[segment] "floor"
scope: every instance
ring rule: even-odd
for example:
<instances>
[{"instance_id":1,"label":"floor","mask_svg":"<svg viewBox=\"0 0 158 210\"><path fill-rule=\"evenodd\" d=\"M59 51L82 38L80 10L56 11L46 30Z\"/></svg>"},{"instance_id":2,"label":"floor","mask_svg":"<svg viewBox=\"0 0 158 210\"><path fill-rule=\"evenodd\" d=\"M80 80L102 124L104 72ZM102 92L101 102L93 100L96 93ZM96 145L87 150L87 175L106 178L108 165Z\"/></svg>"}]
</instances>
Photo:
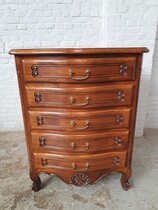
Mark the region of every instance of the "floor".
<instances>
[{"instance_id":1,"label":"floor","mask_svg":"<svg viewBox=\"0 0 158 210\"><path fill-rule=\"evenodd\" d=\"M64 183L54 176L40 175L43 183L43 189L36 193L31 190L31 182L28 175L28 163L27 156L24 133L22 132L16 132L0 133L0 210L4 210L8 209L15 210L34 210L38 209L57 210L104 210L102 209L111 210L158 210L158 130L150 129L146 129L144 137L135 139L133 162L133 175L130 182L132 186L129 191L123 191L120 185L120 174L115 174L105 177L96 184L92 186L82 187L69 186Z\"/></svg>"}]
</instances>

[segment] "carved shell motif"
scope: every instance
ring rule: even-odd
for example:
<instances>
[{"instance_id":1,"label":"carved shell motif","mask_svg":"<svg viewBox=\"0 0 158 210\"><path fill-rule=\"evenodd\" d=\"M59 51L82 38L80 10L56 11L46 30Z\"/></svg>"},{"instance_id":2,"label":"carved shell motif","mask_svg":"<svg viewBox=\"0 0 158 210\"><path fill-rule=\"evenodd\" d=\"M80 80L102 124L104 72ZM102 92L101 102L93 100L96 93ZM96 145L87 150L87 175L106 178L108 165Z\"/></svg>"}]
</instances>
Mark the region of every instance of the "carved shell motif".
<instances>
[{"instance_id":1,"label":"carved shell motif","mask_svg":"<svg viewBox=\"0 0 158 210\"><path fill-rule=\"evenodd\" d=\"M77 186L82 186L85 185L83 186L90 184L91 182L88 175L85 173L78 173L74 174L71 178L71 183Z\"/></svg>"}]
</instances>

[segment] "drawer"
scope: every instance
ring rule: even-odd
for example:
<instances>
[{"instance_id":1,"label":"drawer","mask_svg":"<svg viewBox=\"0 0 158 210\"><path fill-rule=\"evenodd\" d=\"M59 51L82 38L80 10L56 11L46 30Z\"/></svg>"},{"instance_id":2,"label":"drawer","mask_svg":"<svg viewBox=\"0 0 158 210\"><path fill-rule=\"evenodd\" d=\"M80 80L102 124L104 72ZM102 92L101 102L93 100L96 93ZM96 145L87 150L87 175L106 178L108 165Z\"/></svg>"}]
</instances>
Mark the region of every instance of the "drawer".
<instances>
[{"instance_id":1,"label":"drawer","mask_svg":"<svg viewBox=\"0 0 158 210\"><path fill-rule=\"evenodd\" d=\"M97 154L87 155L64 155L45 153L34 153L35 162L35 166L39 169L46 168L53 168L66 170L77 171L88 171L96 169L102 169L114 167L124 167L126 162L126 151L121 151L123 152L113 152Z\"/></svg>"},{"instance_id":2,"label":"drawer","mask_svg":"<svg viewBox=\"0 0 158 210\"><path fill-rule=\"evenodd\" d=\"M66 57L60 58L51 57L46 59L45 57L40 58L35 56L34 59L24 58L23 61L24 76L26 81L35 82L50 82L71 83L81 83L98 82L113 81L117 81L134 80L135 76L135 71L136 57L114 57L96 58L90 57L84 58Z\"/></svg>"},{"instance_id":3,"label":"drawer","mask_svg":"<svg viewBox=\"0 0 158 210\"><path fill-rule=\"evenodd\" d=\"M73 108L78 108L82 107L87 108L95 108L109 106L130 105L132 104L133 90L133 84L128 84L118 85L100 84L96 85L96 84L90 85L86 84L84 85L71 84L67 85L68 84L48 84L44 83L40 84L35 83L33 84L27 84L26 89L29 107L50 107Z\"/></svg>"},{"instance_id":4,"label":"drawer","mask_svg":"<svg viewBox=\"0 0 158 210\"><path fill-rule=\"evenodd\" d=\"M76 153L83 152L94 152L112 149L123 149L127 148L128 143L129 131L114 131L112 132L108 132L90 133L82 134L84 133L78 134L61 134L49 133L31 132L33 149L36 150L46 150L44 149L51 150L60 151L65 153L68 152Z\"/></svg>"},{"instance_id":5,"label":"drawer","mask_svg":"<svg viewBox=\"0 0 158 210\"><path fill-rule=\"evenodd\" d=\"M129 127L130 115L131 109L129 108L124 109L120 108L119 109L115 109L101 110L103 109L96 110L80 111L59 109L57 112L57 109L53 109L48 111L29 111L30 117L30 121L32 129L49 129L53 130L70 131L90 131L106 129L115 128L127 128Z\"/></svg>"}]
</instances>

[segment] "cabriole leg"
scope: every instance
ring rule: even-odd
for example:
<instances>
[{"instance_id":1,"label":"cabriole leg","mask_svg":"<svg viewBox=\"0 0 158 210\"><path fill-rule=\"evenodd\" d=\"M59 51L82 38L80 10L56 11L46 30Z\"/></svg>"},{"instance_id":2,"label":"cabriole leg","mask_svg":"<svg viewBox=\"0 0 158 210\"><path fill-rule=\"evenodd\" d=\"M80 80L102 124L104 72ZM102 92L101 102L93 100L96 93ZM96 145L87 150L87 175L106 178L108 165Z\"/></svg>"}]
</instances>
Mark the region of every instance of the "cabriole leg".
<instances>
[{"instance_id":1,"label":"cabriole leg","mask_svg":"<svg viewBox=\"0 0 158 210\"><path fill-rule=\"evenodd\" d=\"M37 176L36 180L33 182L32 189L33 190L36 192L38 192L41 188L41 181L39 176Z\"/></svg>"},{"instance_id":2,"label":"cabriole leg","mask_svg":"<svg viewBox=\"0 0 158 210\"><path fill-rule=\"evenodd\" d=\"M41 188L41 180L39 176L39 174L31 174L30 172L30 177L33 182L32 186L32 190L36 192L38 192Z\"/></svg>"},{"instance_id":3,"label":"cabriole leg","mask_svg":"<svg viewBox=\"0 0 158 210\"><path fill-rule=\"evenodd\" d=\"M126 191L130 189L130 185L129 180L131 176L131 170L128 170L127 173L122 173L121 182L122 188Z\"/></svg>"}]
</instances>

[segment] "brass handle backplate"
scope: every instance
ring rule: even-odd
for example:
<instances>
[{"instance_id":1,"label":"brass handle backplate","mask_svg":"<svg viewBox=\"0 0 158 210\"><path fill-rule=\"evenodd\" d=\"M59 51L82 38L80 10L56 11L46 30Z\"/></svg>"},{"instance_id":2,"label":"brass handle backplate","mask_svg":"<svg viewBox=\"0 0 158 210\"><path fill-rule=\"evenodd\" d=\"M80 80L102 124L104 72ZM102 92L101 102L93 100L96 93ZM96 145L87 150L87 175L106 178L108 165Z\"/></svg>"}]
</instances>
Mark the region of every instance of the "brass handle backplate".
<instances>
[{"instance_id":1,"label":"brass handle backplate","mask_svg":"<svg viewBox=\"0 0 158 210\"><path fill-rule=\"evenodd\" d=\"M46 139L41 137L40 139L39 137L39 145L40 147L44 147L46 144Z\"/></svg>"},{"instance_id":2,"label":"brass handle backplate","mask_svg":"<svg viewBox=\"0 0 158 210\"><path fill-rule=\"evenodd\" d=\"M122 64L121 66L120 64L120 72L119 70L120 75L126 75L127 73L127 68L128 68L126 64Z\"/></svg>"},{"instance_id":3,"label":"brass handle backplate","mask_svg":"<svg viewBox=\"0 0 158 210\"><path fill-rule=\"evenodd\" d=\"M121 115L117 115L116 119L116 123L120 125L122 125L123 121L123 116Z\"/></svg>"},{"instance_id":4,"label":"brass handle backplate","mask_svg":"<svg viewBox=\"0 0 158 210\"><path fill-rule=\"evenodd\" d=\"M120 163L120 157L116 156L114 158L114 163L115 165L119 165Z\"/></svg>"},{"instance_id":5,"label":"brass handle backplate","mask_svg":"<svg viewBox=\"0 0 158 210\"><path fill-rule=\"evenodd\" d=\"M34 65L31 66L32 72L32 76L35 77L39 75L38 68L38 66Z\"/></svg>"},{"instance_id":6,"label":"brass handle backplate","mask_svg":"<svg viewBox=\"0 0 158 210\"><path fill-rule=\"evenodd\" d=\"M35 98L35 102L38 103L41 101L41 94L39 92L35 92L34 94Z\"/></svg>"},{"instance_id":7,"label":"brass handle backplate","mask_svg":"<svg viewBox=\"0 0 158 210\"><path fill-rule=\"evenodd\" d=\"M90 98L91 97L87 96L85 98L85 103L75 103L75 98L72 96L70 96L70 103L75 106L83 106L88 105Z\"/></svg>"},{"instance_id":8,"label":"brass handle backplate","mask_svg":"<svg viewBox=\"0 0 158 210\"><path fill-rule=\"evenodd\" d=\"M122 142L122 141L121 137L115 137L114 142L115 140L115 144L118 146L121 146Z\"/></svg>"},{"instance_id":9,"label":"brass handle backplate","mask_svg":"<svg viewBox=\"0 0 158 210\"><path fill-rule=\"evenodd\" d=\"M70 78L74 80L83 80L88 79L90 74L90 70L88 69L85 70L85 72L86 76L84 77L80 76L76 77L72 76L76 73L73 72L75 71L71 69L69 71Z\"/></svg>"},{"instance_id":10,"label":"brass handle backplate","mask_svg":"<svg viewBox=\"0 0 158 210\"><path fill-rule=\"evenodd\" d=\"M85 163L85 167L83 168L78 168L78 167L76 163L72 163L72 168L77 171L85 171L89 169L90 165L89 163Z\"/></svg>"},{"instance_id":11,"label":"brass handle backplate","mask_svg":"<svg viewBox=\"0 0 158 210\"><path fill-rule=\"evenodd\" d=\"M44 124L43 117L39 116L37 116L36 119L37 121L37 125L40 126Z\"/></svg>"},{"instance_id":12,"label":"brass handle backplate","mask_svg":"<svg viewBox=\"0 0 158 210\"><path fill-rule=\"evenodd\" d=\"M90 145L87 141L85 144L85 148L77 148L76 144L73 142L71 144L71 148L76 151L80 152L89 150Z\"/></svg>"},{"instance_id":13,"label":"brass handle backplate","mask_svg":"<svg viewBox=\"0 0 158 210\"><path fill-rule=\"evenodd\" d=\"M125 101L125 95L124 91L119 91L118 94L118 100L122 102Z\"/></svg>"},{"instance_id":14,"label":"brass handle backplate","mask_svg":"<svg viewBox=\"0 0 158 210\"><path fill-rule=\"evenodd\" d=\"M47 165L47 159L41 158L41 165L43 166Z\"/></svg>"},{"instance_id":15,"label":"brass handle backplate","mask_svg":"<svg viewBox=\"0 0 158 210\"><path fill-rule=\"evenodd\" d=\"M78 127L80 126L76 127L76 122L75 121L71 121L70 123L73 128L77 130L84 130L88 128L89 128L90 122L87 120L86 119L85 126L82 126Z\"/></svg>"}]
</instances>

